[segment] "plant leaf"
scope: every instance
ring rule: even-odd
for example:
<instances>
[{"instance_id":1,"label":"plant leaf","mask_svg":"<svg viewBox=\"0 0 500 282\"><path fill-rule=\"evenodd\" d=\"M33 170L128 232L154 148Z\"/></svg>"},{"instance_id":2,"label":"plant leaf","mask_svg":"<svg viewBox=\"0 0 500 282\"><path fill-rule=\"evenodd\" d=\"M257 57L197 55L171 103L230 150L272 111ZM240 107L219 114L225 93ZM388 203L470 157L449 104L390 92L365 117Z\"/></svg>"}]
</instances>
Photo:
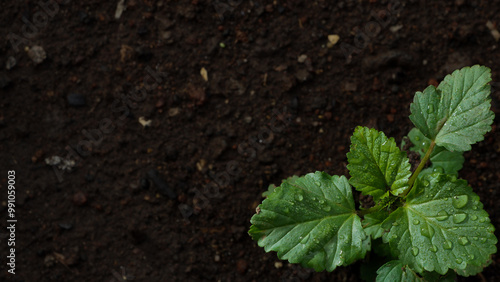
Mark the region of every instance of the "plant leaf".
<instances>
[{"instance_id":1,"label":"plant leaf","mask_svg":"<svg viewBox=\"0 0 500 282\"><path fill-rule=\"evenodd\" d=\"M467 184L466 180L456 180L455 176L433 173L421 181L416 181L415 186L408 195L406 203L391 214L384 222L382 226L390 231L382 236L384 242L389 242L390 247L398 250L400 260L419 273L425 270L445 274L449 269L462 270L467 275L469 266L479 266L483 267L488 263L491 254L496 252L497 239L493 233L494 228L478 197Z\"/></svg>"},{"instance_id":2,"label":"plant leaf","mask_svg":"<svg viewBox=\"0 0 500 282\"><path fill-rule=\"evenodd\" d=\"M381 210L376 212L367 214L364 216L364 220L362 222L365 231L367 235L369 235L374 239L380 238L385 231L382 227L382 223L389 215L388 211L383 210Z\"/></svg>"},{"instance_id":3,"label":"plant leaf","mask_svg":"<svg viewBox=\"0 0 500 282\"><path fill-rule=\"evenodd\" d=\"M376 130L358 126L355 131L351 139L350 151L347 155L348 161L347 169L348 167L351 176L350 183L359 191L366 195L372 195L375 201L386 195L389 190L395 195L403 192L408 186L408 179L411 175L409 162L405 153L400 151L393 138L387 138L384 133Z\"/></svg>"},{"instance_id":4,"label":"plant leaf","mask_svg":"<svg viewBox=\"0 0 500 282\"><path fill-rule=\"evenodd\" d=\"M462 152L458 151L450 152L445 148L440 146L436 146L431 154L430 158L432 165L421 172L420 177L424 175L429 174L434 171L453 175L458 176L458 172L462 167L464 162L464 158ZM417 128L413 128L408 135L410 141L415 145L409 149L412 151L418 152L422 159L429 148L431 140L424 136Z\"/></svg>"},{"instance_id":5,"label":"plant leaf","mask_svg":"<svg viewBox=\"0 0 500 282\"><path fill-rule=\"evenodd\" d=\"M421 277L415 273L412 269L405 265L399 260L393 260L388 262L382 266L377 270L377 275L376 282L395 282L399 281L403 282L426 281L432 281L451 282L455 281L456 276L454 271L450 270L446 275L442 276L435 272L424 272Z\"/></svg>"},{"instance_id":6,"label":"plant leaf","mask_svg":"<svg viewBox=\"0 0 500 282\"><path fill-rule=\"evenodd\" d=\"M393 260L386 263L379 268L377 272L376 282L393 282L402 281L409 282L420 281L424 280L420 277L408 267L404 267L403 263L399 260Z\"/></svg>"},{"instance_id":7,"label":"plant leaf","mask_svg":"<svg viewBox=\"0 0 500 282\"><path fill-rule=\"evenodd\" d=\"M267 198L267 196L271 194L274 190L277 187L273 184L271 184L268 186L268 190L262 193L262 197ZM287 182L293 183L297 178L298 180L299 176L294 175L290 177L289 177L286 179L282 180L282 182L289 181Z\"/></svg>"},{"instance_id":8,"label":"plant leaf","mask_svg":"<svg viewBox=\"0 0 500 282\"><path fill-rule=\"evenodd\" d=\"M467 151L471 149L470 145L484 139L484 134L491 130L494 114L491 110L490 86L488 84L491 80L491 70L483 66L476 65L472 67L467 67L454 71L451 75L447 75L438 87L429 86L423 92L417 92L410 107L411 112L410 119L419 130L428 138L435 141L437 145L445 148L450 151Z\"/></svg>"},{"instance_id":9,"label":"plant leaf","mask_svg":"<svg viewBox=\"0 0 500 282\"><path fill-rule=\"evenodd\" d=\"M349 264L363 257L370 248L370 242L361 225L361 221L356 212L351 188L345 176L330 176L323 172L315 172L293 180L293 182L285 181L259 205L260 212L252 217L249 233L254 240L258 240L258 245L265 248L265 252L276 251L280 259L285 259L292 263L299 263L306 267L310 267L318 271L326 270L333 271L337 266Z\"/></svg>"}]
</instances>

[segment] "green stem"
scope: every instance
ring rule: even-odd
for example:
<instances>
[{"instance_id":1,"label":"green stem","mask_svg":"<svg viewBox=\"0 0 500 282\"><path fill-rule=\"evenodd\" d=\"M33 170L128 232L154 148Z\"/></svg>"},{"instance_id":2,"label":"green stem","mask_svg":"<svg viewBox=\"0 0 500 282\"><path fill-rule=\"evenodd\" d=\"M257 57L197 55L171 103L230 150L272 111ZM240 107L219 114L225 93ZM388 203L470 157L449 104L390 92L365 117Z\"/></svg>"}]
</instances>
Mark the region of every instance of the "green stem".
<instances>
[{"instance_id":1,"label":"green stem","mask_svg":"<svg viewBox=\"0 0 500 282\"><path fill-rule=\"evenodd\" d=\"M435 141L432 141L424 157L415 171L410 178L408 182L409 186L400 196L404 197L409 193L412 188L414 183L422 169L424 168L432 153L436 144Z\"/></svg>"},{"instance_id":2,"label":"green stem","mask_svg":"<svg viewBox=\"0 0 500 282\"><path fill-rule=\"evenodd\" d=\"M364 217L364 215L376 212L382 209L384 207L381 205L376 205L372 207L364 210L357 211L357 215L361 217Z\"/></svg>"}]
</instances>

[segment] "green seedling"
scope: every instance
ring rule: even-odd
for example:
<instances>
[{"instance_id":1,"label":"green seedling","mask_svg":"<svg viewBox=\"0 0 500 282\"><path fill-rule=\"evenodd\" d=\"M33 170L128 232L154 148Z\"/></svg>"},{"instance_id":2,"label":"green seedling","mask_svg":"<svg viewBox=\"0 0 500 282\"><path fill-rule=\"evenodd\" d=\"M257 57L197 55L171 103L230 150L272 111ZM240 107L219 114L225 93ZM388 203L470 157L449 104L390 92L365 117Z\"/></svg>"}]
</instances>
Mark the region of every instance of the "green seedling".
<instances>
[{"instance_id":1,"label":"green seedling","mask_svg":"<svg viewBox=\"0 0 500 282\"><path fill-rule=\"evenodd\" d=\"M387 262L379 267L376 273L376 281L453 281L456 275L469 276L479 274L491 261L491 255L495 253L497 240L494 234L494 227L478 196L465 180L457 178L464 161L463 152L471 149L471 145L484 139L484 135L490 130L495 114L490 110L491 104L490 91L491 71L487 67L477 65L457 70L446 76L438 87L429 86L422 92L417 92L410 107L411 111L410 119L415 126L407 135L413 146L409 150L420 153L421 161L413 173L406 153L399 148L393 138L389 138L382 132L364 127L357 127L351 138L350 150L347 156L350 179L343 176L331 176L324 172L311 173L301 177L294 176L285 180L277 187L271 185L251 222L249 233L266 252L275 251L281 259L320 271L332 271L339 266L345 266L365 257L369 251L388 257ZM352 186L364 196L371 196L375 204L370 207L356 207L353 196Z\"/></svg>"}]
</instances>

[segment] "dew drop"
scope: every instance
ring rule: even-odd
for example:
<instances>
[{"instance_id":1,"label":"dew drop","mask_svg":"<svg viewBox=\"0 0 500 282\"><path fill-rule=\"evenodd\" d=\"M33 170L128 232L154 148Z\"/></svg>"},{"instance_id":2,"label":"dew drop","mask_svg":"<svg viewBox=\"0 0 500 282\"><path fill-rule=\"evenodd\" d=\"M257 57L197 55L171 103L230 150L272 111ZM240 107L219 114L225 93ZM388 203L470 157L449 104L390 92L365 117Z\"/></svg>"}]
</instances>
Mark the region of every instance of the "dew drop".
<instances>
[{"instance_id":1,"label":"dew drop","mask_svg":"<svg viewBox=\"0 0 500 282\"><path fill-rule=\"evenodd\" d=\"M480 238L480 240L483 244L484 243L486 242L486 238L482 237L484 238Z\"/></svg>"},{"instance_id":2,"label":"dew drop","mask_svg":"<svg viewBox=\"0 0 500 282\"><path fill-rule=\"evenodd\" d=\"M315 182L316 186L321 187L321 183L318 181Z\"/></svg>"},{"instance_id":3,"label":"dew drop","mask_svg":"<svg viewBox=\"0 0 500 282\"><path fill-rule=\"evenodd\" d=\"M434 111L434 106L432 105L428 105L427 109L427 113L430 114L432 114Z\"/></svg>"},{"instance_id":4,"label":"dew drop","mask_svg":"<svg viewBox=\"0 0 500 282\"><path fill-rule=\"evenodd\" d=\"M449 216L447 212L443 210L439 212L438 213L436 217L437 220L442 221L443 221L449 218Z\"/></svg>"},{"instance_id":5,"label":"dew drop","mask_svg":"<svg viewBox=\"0 0 500 282\"><path fill-rule=\"evenodd\" d=\"M331 210L331 207L328 205L327 205L323 207L323 210L327 212Z\"/></svg>"},{"instance_id":6,"label":"dew drop","mask_svg":"<svg viewBox=\"0 0 500 282\"><path fill-rule=\"evenodd\" d=\"M303 239L299 242L303 244L307 243L308 239L309 241L310 235L311 234L307 234L306 237L303 238Z\"/></svg>"},{"instance_id":7,"label":"dew drop","mask_svg":"<svg viewBox=\"0 0 500 282\"><path fill-rule=\"evenodd\" d=\"M425 187L426 187L430 185L429 181L425 180L424 179L423 184Z\"/></svg>"},{"instance_id":8,"label":"dew drop","mask_svg":"<svg viewBox=\"0 0 500 282\"><path fill-rule=\"evenodd\" d=\"M453 245L451 241L446 240L443 244L443 248L447 250L452 249L453 247Z\"/></svg>"},{"instance_id":9,"label":"dew drop","mask_svg":"<svg viewBox=\"0 0 500 282\"><path fill-rule=\"evenodd\" d=\"M298 194L297 193L296 198L298 201L302 201L303 199L303 195L302 194Z\"/></svg>"},{"instance_id":10,"label":"dew drop","mask_svg":"<svg viewBox=\"0 0 500 282\"><path fill-rule=\"evenodd\" d=\"M398 221L392 223L393 226L397 226L400 224L397 222Z\"/></svg>"},{"instance_id":11,"label":"dew drop","mask_svg":"<svg viewBox=\"0 0 500 282\"><path fill-rule=\"evenodd\" d=\"M475 221L479 218L475 215L472 215L471 218L471 220Z\"/></svg>"},{"instance_id":12,"label":"dew drop","mask_svg":"<svg viewBox=\"0 0 500 282\"><path fill-rule=\"evenodd\" d=\"M416 225L420 224L420 221L418 219L414 219L413 222L414 225Z\"/></svg>"},{"instance_id":13,"label":"dew drop","mask_svg":"<svg viewBox=\"0 0 500 282\"><path fill-rule=\"evenodd\" d=\"M452 200L452 204L455 208L460 209L458 208L462 208L467 205L468 200L468 196L466 195L462 195L458 196L454 196Z\"/></svg>"},{"instance_id":14,"label":"dew drop","mask_svg":"<svg viewBox=\"0 0 500 282\"><path fill-rule=\"evenodd\" d=\"M453 222L457 224L461 223L466 219L467 215L468 214L462 213L457 213L453 215Z\"/></svg>"},{"instance_id":15,"label":"dew drop","mask_svg":"<svg viewBox=\"0 0 500 282\"><path fill-rule=\"evenodd\" d=\"M429 239L433 237L435 231L434 231L433 227L429 226L421 228L421 234L424 236L429 238Z\"/></svg>"},{"instance_id":16,"label":"dew drop","mask_svg":"<svg viewBox=\"0 0 500 282\"><path fill-rule=\"evenodd\" d=\"M472 254L469 254L468 257L471 261L472 260L476 257Z\"/></svg>"},{"instance_id":17,"label":"dew drop","mask_svg":"<svg viewBox=\"0 0 500 282\"><path fill-rule=\"evenodd\" d=\"M475 235L473 238L474 241L477 241L478 239L477 235L476 237Z\"/></svg>"},{"instance_id":18,"label":"dew drop","mask_svg":"<svg viewBox=\"0 0 500 282\"><path fill-rule=\"evenodd\" d=\"M320 204L324 204L326 202L324 200L320 199L319 202Z\"/></svg>"},{"instance_id":19,"label":"dew drop","mask_svg":"<svg viewBox=\"0 0 500 282\"><path fill-rule=\"evenodd\" d=\"M442 167L438 166L436 166L433 170L433 172L444 173L444 169Z\"/></svg>"},{"instance_id":20,"label":"dew drop","mask_svg":"<svg viewBox=\"0 0 500 282\"><path fill-rule=\"evenodd\" d=\"M415 139L416 141L420 141L420 137L418 136L416 136Z\"/></svg>"},{"instance_id":21,"label":"dew drop","mask_svg":"<svg viewBox=\"0 0 500 282\"><path fill-rule=\"evenodd\" d=\"M460 264L464 261L460 258L457 258L456 261L457 264Z\"/></svg>"},{"instance_id":22,"label":"dew drop","mask_svg":"<svg viewBox=\"0 0 500 282\"><path fill-rule=\"evenodd\" d=\"M475 204L472 208L473 210L477 210L478 208Z\"/></svg>"},{"instance_id":23,"label":"dew drop","mask_svg":"<svg viewBox=\"0 0 500 282\"><path fill-rule=\"evenodd\" d=\"M415 247L412 247L412 253L415 257L416 256L419 254L419 248Z\"/></svg>"},{"instance_id":24,"label":"dew drop","mask_svg":"<svg viewBox=\"0 0 500 282\"><path fill-rule=\"evenodd\" d=\"M468 244L469 242L469 240L465 237L459 237L458 241L460 245L464 246Z\"/></svg>"},{"instance_id":25,"label":"dew drop","mask_svg":"<svg viewBox=\"0 0 500 282\"><path fill-rule=\"evenodd\" d=\"M435 253L436 252L438 251L438 248L434 245L433 244L430 248L431 251Z\"/></svg>"},{"instance_id":26,"label":"dew drop","mask_svg":"<svg viewBox=\"0 0 500 282\"><path fill-rule=\"evenodd\" d=\"M483 218L479 219L480 224L481 223L484 223L486 221L485 218Z\"/></svg>"}]
</instances>

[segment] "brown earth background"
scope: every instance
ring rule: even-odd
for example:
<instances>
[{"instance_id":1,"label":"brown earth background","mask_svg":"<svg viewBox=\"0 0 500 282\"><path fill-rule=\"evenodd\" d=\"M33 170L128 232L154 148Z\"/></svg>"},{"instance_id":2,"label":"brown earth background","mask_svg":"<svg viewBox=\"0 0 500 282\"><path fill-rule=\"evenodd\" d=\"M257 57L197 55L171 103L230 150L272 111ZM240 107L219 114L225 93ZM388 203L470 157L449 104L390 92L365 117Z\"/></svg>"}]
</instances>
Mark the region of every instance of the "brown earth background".
<instances>
[{"instance_id":1,"label":"brown earth background","mask_svg":"<svg viewBox=\"0 0 500 282\"><path fill-rule=\"evenodd\" d=\"M492 68L492 110L499 115L500 57L497 26L500 22L499 1L381 1L252 1L232 0L208 1L128 0L120 17L115 16L120 1L41 1L1 1L0 6L0 97L0 185L2 218L0 240L1 281L226 281L359 281L360 263L323 274L278 260L275 253L265 253L247 234L250 219L267 186L289 176L322 170L332 174L347 175L346 156L355 125L373 127L400 141L412 127L408 115L414 93L440 81L448 73L465 65L481 64ZM497 117L491 132L466 155L462 175L479 195L495 226L499 228L500 146ZM7 274L7 173L16 170L16 275ZM500 259L495 254L492 265L482 272L486 281L500 281ZM333 46L328 35L338 35L340 40ZM480 281L480 276L459 280Z\"/></svg>"}]
</instances>

